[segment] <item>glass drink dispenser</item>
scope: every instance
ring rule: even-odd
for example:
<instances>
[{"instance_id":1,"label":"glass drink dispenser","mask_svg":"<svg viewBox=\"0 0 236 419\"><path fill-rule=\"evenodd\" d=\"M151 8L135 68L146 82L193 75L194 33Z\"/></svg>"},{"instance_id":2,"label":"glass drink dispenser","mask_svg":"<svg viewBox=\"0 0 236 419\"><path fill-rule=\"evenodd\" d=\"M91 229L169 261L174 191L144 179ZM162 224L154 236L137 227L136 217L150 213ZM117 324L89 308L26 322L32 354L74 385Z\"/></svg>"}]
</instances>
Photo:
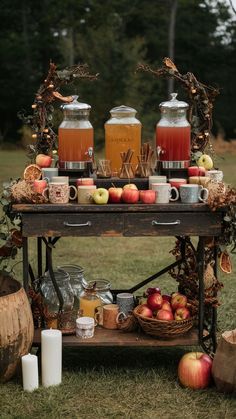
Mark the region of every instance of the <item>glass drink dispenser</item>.
<instances>
[{"instance_id":1,"label":"glass drink dispenser","mask_svg":"<svg viewBox=\"0 0 236 419\"><path fill-rule=\"evenodd\" d=\"M191 133L190 126L186 116L186 112L189 106L186 102L180 101L176 99L178 93L172 93L170 101L163 102L159 105L161 113L161 118L156 127L156 137L157 153L163 169L182 169L188 167L190 162L190 137Z\"/></svg>"},{"instance_id":2,"label":"glass drink dispenser","mask_svg":"<svg viewBox=\"0 0 236 419\"><path fill-rule=\"evenodd\" d=\"M82 170L86 169L88 163L93 162L94 144L94 133L93 128L89 120L89 115L91 106L85 103L81 103L77 101L78 96L74 96L74 100L70 103L62 105L64 116L63 120L59 127L58 138L59 167L63 169L77 169Z\"/></svg>"},{"instance_id":3,"label":"glass drink dispenser","mask_svg":"<svg viewBox=\"0 0 236 419\"><path fill-rule=\"evenodd\" d=\"M133 150L132 162L135 166L137 163L137 157L140 153L141 143L141 128L142 126L140 122L135 116L137 111L134 109L127 106L121 105L110 110L111 117L105 124L105 151L106 159L111 160L111 168L113 173L119 173L122 163L121 157L120 153L125 152L129 149Z\"/></svg>"}]
</instances>

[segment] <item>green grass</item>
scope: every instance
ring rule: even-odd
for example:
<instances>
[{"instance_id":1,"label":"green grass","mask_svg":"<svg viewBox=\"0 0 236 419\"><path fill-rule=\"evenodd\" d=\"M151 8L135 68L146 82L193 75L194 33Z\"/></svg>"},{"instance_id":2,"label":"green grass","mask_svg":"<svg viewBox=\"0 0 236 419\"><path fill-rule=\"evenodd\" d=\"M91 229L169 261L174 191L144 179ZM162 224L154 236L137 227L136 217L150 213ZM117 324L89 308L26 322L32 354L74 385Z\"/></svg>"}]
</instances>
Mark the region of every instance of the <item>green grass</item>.
<instances>
[{"instance_id":1,"label":"green grass","mask_svg":"<svg viewBox=\"0 0 236 419\"><path fill-rule=\"evenodd\" d=\"M133 418L176 418L211 419L236 417L236 398L218 393L213 385L205 391L193 391L181 388L177 380L177 365L182 355L191 348L154 349L111 348L103 349L78 348L63 350L63 382L61 386L47 389L41 388L30 395L23 392L20 374L8 383L0 386L0 419L16 418L29 419L36 417L45 418L110 418L114 419ZM152 274L173 260L168 253L174 245L174 239L168 238L72 238L59 240L54 251L54 265L71 262L83 265L88 279L102 278L109 279L114 287L127 287ZM236 328L236 298L235 273L231 275L221 275L224 285L220 298L222 303L219 309L218 320L219 331ZM14 152L0 151L0 182L20 176L27 161L25 153L20 151ZM219 166L224 172L226 182L236 185L235 156L229 155L219 160ZM163 290L170 291L176 289L176 283L166 275L153 283L160 285ZM34 240L30 240L30 262L36 267ZM15 269L18 280L22 278L22 268L20 263ZM236 261L235 255L232 261L235 269Z\"/></svg>"}]
</instances>

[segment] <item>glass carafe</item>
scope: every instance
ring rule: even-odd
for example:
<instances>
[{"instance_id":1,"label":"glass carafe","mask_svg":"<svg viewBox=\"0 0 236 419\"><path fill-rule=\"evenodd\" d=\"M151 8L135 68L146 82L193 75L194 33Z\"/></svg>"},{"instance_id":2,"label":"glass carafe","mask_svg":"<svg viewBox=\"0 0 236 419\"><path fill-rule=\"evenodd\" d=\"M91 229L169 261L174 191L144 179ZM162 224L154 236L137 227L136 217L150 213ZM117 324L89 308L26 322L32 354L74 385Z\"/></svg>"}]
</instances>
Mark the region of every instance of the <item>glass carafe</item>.
<instances>
[{"instance_id":1,"label":"glass carafe","mask_svg":"<svg viewBox=\"0 0 236 419\"><path fill-rule=\"evenodd\" d=\"M186 102L177 100L177 93L171 93L172 100L160 103L161 118L156 127L156 137L157 153L164 169L179 169L188 167L190 162L190 137L191 133L190 126L186 116L186 112L189 106Z\"/></svg>"},{"instance_id":2,"label":"glass carafe","mask_svg":"<svg viewBox=\"0 0 236 419\"><path fill-rule=\"evenodd\" d=\"M41 285L41 290L45 307L45 312L46 328L59 328L69 333L75 329L75 319L73 315L74 296L72 288L70 282L70 274L61 270L53 271L56 282L63 298L63 305L62 312L59 317L59 300L55 289L48 271L46 272L43 278Z\"/></svg>"},{"instance_id":3,"label":"glass carafe","mask_svg":"<svg viewBox=\"0 0 236 419\"><path fill-rule=\"evenodd\" d=\"M129 149L133 150L132 163L134 168L137 161L137 157L140 153L141 143L141 128L142 126L140 122L135 116L137 111L134 109L127 106L122 105L114 108L110 110L111 117L105 124L105 151L106 159L111 160L111 167L113 175L119 174L122 164L121 153L127 152L128 148Z\"/></svg>"},{"instance_id":4,"label":"glass carafe","mask_svg":"<svg viewBox=\"0 0 236 419\"><path fill-rule=\"evenodd\" d=\"M77 100L78 96L73 96L74 100L70 103L65 104L61 107L63 110L64 118L59 127L58 134L58 148L59 164L60 168L69 169L82 169L86 168L86 162L90 164L93 160L94 142L94 133L93 128L89 120L89 117L91 106L85 103L78 102Z\"/></svg>"}]
</instances>

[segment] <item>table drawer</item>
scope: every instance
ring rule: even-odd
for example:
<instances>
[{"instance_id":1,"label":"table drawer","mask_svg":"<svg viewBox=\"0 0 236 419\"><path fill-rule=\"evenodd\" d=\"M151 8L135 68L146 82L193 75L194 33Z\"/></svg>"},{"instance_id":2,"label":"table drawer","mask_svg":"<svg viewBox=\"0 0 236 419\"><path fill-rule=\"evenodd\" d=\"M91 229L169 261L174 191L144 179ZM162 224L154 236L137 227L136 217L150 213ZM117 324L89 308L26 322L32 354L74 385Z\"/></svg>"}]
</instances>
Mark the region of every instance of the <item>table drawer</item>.
<instances>
[{"instance_id":1,"label":"table drawer","mask_svg":"<svg viewBox=\"0 0 236 419\"><path fill-rule=\"evenodd\" d=\"M208 235L213 236L221 235L221 225L222 215L219 213L214 213L210 212L208 213L159 213L127 214L125 215L124 236L170 236L181 235L204 236Z\"/></svg>"},{"instance_id":2,"label":"table drawer","mask_svg":"<svg viewBox=\"0 0 236 419\"><path fill-rule=\"evenodd\" d=\"M59 236L120 236L123 234L124 224L124 219L123 215L109 214L105 213L101 214L92 214L88 213L84 214L71 214L67 213L61 214L54 213L56 214L23 214L22 219L23 229L22 227L23 236L44 236L46 237Z\"/></svg>"}]
</instances>

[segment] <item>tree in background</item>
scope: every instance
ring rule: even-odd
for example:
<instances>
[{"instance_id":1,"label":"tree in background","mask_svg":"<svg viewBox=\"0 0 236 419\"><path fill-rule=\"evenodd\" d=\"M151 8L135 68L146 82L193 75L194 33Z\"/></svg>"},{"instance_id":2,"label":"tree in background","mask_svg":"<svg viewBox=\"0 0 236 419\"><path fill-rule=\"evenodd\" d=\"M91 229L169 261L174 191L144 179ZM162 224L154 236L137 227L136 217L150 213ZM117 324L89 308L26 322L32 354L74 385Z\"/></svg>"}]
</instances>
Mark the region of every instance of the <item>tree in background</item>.
<instances>
[{"instance_id":1,"label":"tree in background","mask_svg":"<svg viewBox=\"0 0 236 419\"><path fill-rule=\"evenodd\" d=\"M99 80L92 84L80 84L78 92L77 87L64 93L79 93L80 99L92 105L91 119L95 128L96 144L103 143L103 124L108 118L110 109L119 104L127 104L137 109L139 118L143 124L143 139L150 139L153 135L155 125L159 117L158 104L168 98L167 81L148 78L144 75L134 73L138 62L145 62L155 67L159 66L164 56L174 54L176 64L182 73L192 71L203 83L217 85L221 90L221 96L216 102L214 115L215 121L215 129L224 128L227 137L232 137L235 133L235 123L232 117L236 93L236 81L234 75L236 55L236 23L229 12L229 8L220 1L194 0L135 0L131 2L127 0L60 0L10 1L2 0L0 9L1 27L0 47L2 59L0 66L1 111L0 141L19 140L17 133L20 124L16 116L18 111L23 108L30 108L35 92L46 73L51 58L60 68L81 62L88 64L92 73L100 73ZM184 98L184 93L180 91L180 96Z\"/></svg>"}]
</instances>

